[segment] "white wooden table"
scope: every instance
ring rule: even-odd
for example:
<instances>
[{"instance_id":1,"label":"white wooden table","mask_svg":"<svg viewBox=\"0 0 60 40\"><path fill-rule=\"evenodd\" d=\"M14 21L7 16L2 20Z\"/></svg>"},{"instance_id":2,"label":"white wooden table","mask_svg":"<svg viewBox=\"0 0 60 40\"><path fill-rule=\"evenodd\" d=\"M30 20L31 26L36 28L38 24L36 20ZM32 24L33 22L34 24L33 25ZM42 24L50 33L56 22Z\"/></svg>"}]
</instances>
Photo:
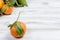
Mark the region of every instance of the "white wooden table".
<instances>
[{"instance_id":1,"label":"white wooden table","mask_svg":"<svg viewBox=\"0 0 60 40\"><path fill-rule=\"evenodd\" d=\"M12 15L7 16L9 15L1 16L0 19L0 40L60 40L60 0L27 0L29 6L27 7L20 8L22 7L18 8L19 7L15 8L14 7L14 12L13 10ZM19 12L20 11L24 11L20 13L22 14L21 15L19 19L19 20L24 21L26 23L27 29L26 33L23 38L19 39L15 39L14 36L13 38L9 32L9 30L7 26L11 23L13 23L16 19Z\"/></svg>"}]
</instances>

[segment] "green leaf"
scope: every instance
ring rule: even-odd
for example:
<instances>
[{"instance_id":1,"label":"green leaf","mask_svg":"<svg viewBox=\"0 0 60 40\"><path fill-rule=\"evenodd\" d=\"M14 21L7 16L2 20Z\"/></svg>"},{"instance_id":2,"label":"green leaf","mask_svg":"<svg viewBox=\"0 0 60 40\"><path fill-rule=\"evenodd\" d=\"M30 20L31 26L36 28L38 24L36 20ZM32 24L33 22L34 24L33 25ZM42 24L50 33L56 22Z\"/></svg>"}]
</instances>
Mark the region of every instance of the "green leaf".
<instances>
[{"instance_id":1,"label":"green leaf","mask_svg":"<svg viewBox=\"0 0 60 40\"><path fill-rule=\"evenodd\" d=\"M21 32L18 28L19 27L15 26L16 30L16 31L20 36Z\"/></svg>"},{"instance_id":2,"label":"green leaf","mask_svg":"<svg viewBox=\"0 0 60 40\"><path fill-rule=\"evenodd\" d=\"M17 24L17 25L22 32L23 34L24 31L22 27L18 21Z\"/></svg>"},{"instance_id":3,"label":"green leaf","mask_svg":"<svg viewBox=\"0 0 60 40\"><path fill-rule=\"evenodd\" d=\"M10 27L11 27L12 24L11 24L9 25L7 26Z\"/></svg>"},{"instance_id":4,"label":"green leaf","mask_svg":"<svg viewBox=\"0 0 60 40\"><path fill-rule=\"evenodd\" d=\"M20 30L17 24L17 20L16 22L13 23L15 24L13 24L16 29L16 31L20 36L22 33L21 28Z\"/></svg>"},{"instance_id":5,"label":"green leaf","mask_svg":"<svg viewBox=\"0 0 60 40\"><path fill-rule=\"evenodd\" d=\"M23 30L20 24L19 25L17 21L17 24L16 24L22 35L23 31Z\"/></svg>"},{"instance_id":6,"label":"green leaf","mask_svg":"<svg viewBox=\"0 0 60 40\"><path fill-rule=\"evenodd\" d=\"M9 0L9 5L12 6L16 3L16 0Z\"/></svg>"},{"instance_id":7,"label":"green leaf","mask_svg":"<svg viewBox=\"0 0 60 40\"><path fill-rule=\"evenodd\" d=\"M20 35L22 35L23 31L24 33L23 29L20 24L16 21L14 24L15 28L16 28L16 32Z\"/></svg>"},{"instance_id":8,"label":"green leaf","mask_svg":"<svg viewBox=\"0 0 60 40\"><path fill-rule=\"evenodd\" d=\"M6 5L2 7L1 11L2 13L7 9L7 5Z\"/></svg>"},{"instance_id":9,"label":"green leaf","mask_svg":"<svg viewBox=\"0 0 60 40\"><path fill-rule=\"evenodd\" d=\"M28 6L26 0L17 0L20 5L24 6Z\"/></svg>"},{"instance_id":10,"label":"green leaf","mask_svg":"<svg viewBox=\"0 0 60 40\"><path fill-rule=\"evenodd\" d=\"M19 5L17 1L16 0L16 4L18 7L23 5L20 4Z\"/></svg>"},{"instance_id":11,"label":"green leaf","mask_svg":"<svg viewBox=\"0 0 60 40\"><path fill-rule=\"evenodd\" d=\"M12 28L12 24L8 25L9 28L11 29Z\"/></svg>"}]
</instances>

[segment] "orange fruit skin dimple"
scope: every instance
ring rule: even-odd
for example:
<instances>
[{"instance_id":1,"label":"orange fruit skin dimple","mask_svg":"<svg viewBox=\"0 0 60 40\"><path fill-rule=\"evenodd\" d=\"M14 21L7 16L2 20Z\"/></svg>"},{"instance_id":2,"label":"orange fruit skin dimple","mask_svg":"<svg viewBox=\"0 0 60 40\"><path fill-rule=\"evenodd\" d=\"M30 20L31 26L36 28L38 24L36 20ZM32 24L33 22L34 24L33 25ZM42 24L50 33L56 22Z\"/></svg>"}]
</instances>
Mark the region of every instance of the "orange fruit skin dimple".
<instances>
[{"instance_id":1,"label":"orange fruit skin dimple","mask_svg":"<svg viewBox=\"0 0 60 40\"><path fill-rule=\"evenodd\" d=\"M12 28L10 30L11 34L15 37L18 38L22 37L25 33L26 31L26 26L23 22L19 22L22 27L24 31L22 34L24 34L22 35L18 35L18 33L16 31L15 27L13 25Z\"/></svg>"}]
</instances>

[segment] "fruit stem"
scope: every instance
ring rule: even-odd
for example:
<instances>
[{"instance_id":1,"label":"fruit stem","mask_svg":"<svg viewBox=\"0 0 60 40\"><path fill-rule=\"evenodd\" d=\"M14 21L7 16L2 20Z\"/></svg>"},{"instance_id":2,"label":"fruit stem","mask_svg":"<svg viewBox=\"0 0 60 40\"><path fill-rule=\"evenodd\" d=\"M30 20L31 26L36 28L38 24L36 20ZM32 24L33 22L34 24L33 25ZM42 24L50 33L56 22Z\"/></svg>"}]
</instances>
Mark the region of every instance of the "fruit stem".
<instances>
[{"instance_id":1,"label":"fruit stem","mask_svg":"<svg viewBox=\"0 0 60 40\"><path fill-rule=\"evenodd\" d=\"M20 15L20 11L19 13L16 21L18 21Z\"/></svg>"}]
</instances>

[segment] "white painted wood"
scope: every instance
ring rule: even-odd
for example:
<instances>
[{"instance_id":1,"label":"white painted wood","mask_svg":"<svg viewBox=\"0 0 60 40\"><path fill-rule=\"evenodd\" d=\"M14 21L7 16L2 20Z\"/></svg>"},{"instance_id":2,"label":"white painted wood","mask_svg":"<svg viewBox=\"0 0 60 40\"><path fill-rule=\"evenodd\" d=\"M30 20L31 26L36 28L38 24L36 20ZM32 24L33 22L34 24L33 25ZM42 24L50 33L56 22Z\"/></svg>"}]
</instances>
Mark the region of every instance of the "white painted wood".
<instances>
[{"instance_id":1,"label":"white painted wood","mask_svg":"<svg viewBox=\"0 0 60 40\"><path fill-rule=\"evenodd\" d=\"M26 34L25 34L23 38L19 39L14 38L14 37L9 34L6 33L4 37L0 37L1 40L60 40L60 30L28 30Z\"/></svg>"}]
</instances>

